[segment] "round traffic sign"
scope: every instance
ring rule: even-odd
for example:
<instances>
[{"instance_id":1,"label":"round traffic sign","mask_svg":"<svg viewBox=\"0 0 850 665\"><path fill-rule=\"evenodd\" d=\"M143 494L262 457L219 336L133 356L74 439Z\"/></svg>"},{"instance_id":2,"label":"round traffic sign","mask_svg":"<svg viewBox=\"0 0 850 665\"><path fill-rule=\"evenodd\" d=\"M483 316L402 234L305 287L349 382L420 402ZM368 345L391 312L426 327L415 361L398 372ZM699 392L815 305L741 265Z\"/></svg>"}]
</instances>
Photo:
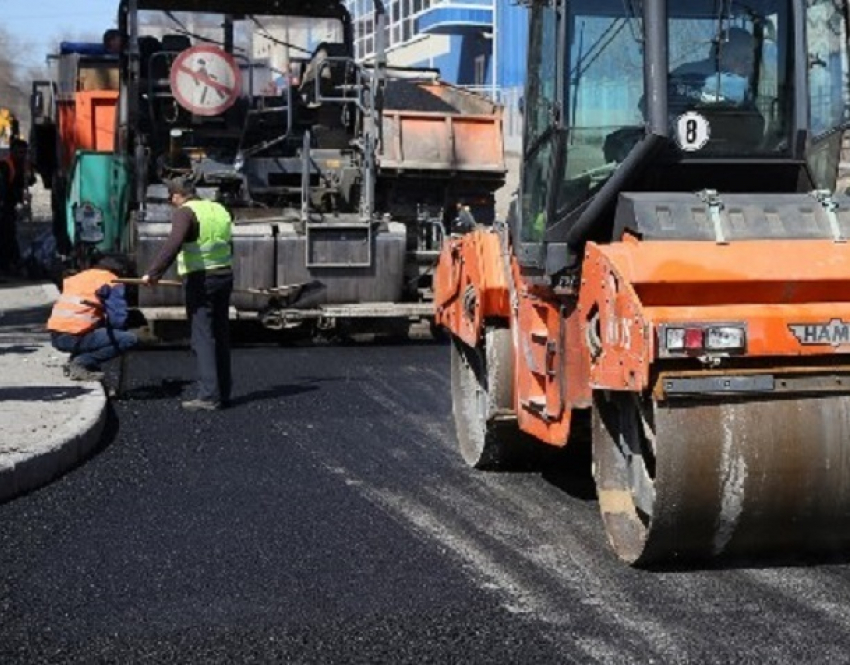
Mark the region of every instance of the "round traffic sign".
<instances>
[{"instance_id":1,"label":"round traffic sign","mask_svg":"<svg viewBox=\"0 0 850 665\"><path fill-rule=\"evenodd\" d=\"M172 65L170 75L171 90L178 103L193 114L204 116L213 116L221 114L233 105L241 92L241 72L234 58L218 46L206 44L192 47L180 53Z\"/></svg>"}]
</instances>

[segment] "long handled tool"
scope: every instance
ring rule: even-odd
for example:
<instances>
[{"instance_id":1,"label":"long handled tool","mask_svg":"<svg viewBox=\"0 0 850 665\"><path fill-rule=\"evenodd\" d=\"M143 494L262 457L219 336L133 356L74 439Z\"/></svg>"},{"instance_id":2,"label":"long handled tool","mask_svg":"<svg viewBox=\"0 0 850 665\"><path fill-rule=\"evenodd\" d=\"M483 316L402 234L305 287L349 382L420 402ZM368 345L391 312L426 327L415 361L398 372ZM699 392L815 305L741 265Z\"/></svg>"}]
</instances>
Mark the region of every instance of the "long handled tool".
<instances>
[{"instance_id":1,"label":"long handled tool","mask_svg":"<svg viewBox=\"0 0 850 665\"><path fill-rule=\"evenodd\" d=\"M305 309L318 306L321 294L327 289L325 284L317 280L311 282L274 287L270 289L250 289L234 290L234 293L257 295L266 295L270 297L282 297L285 302L276 304L277 308L282 306L291 309ZM120 399L126 394L129 369L129 353L125 353L120 356L117 385L111 392L109 396ZM128 285L148 285L140 278L117 278L112 282ZM174 280L161 280L150 286L183 287L183 282Z\"/></svg>"},{"instance_id":2,"label":"long handled tool","mask_svg":"<svg viewBox=\"0 0 850 665\"><path fill-rule=\"evenodd\" d=\"M242 294L265 295L285 295L313 283L297 283L299 284L284 285L267 289L234 289L232 293ZM172 287L182 287L184 282L176 280L160 280L154 283L146 282L138 278L118 278L113 282L129 285L144 285L153 287L157 286Z\"/></svg>"},{"instance_id":3,"label":"long handled tool","mask_svg":"<svg viewBox=\"0 0 850 665\"><path fill-rule=\"evenodd\" d=\"M170 287L176 287L184 285L181 281L175 280L160 280L154 283L146 282L139 278L118 278L112 281L114 282L129 285L163 286Z\"/></svg>"},{"instance_id":4,"label":"long handled tool","mask_svg":"<svg viewBox=\"0 0 850 665\"><path fill-rule=\"evenodd\" d=\"M309 282L278 286L266 289L234 289L233 294L262 295L273 297L280 297L289 299L285 306L292 308L305 308L318 304L317 296L326 290L326 285L318 280ZM129 285L176 287L183 287L183 282L175 280L159 280L154 284L146 282L139 278L118 278L113 282Z\"/></svg>"}]
</instances>

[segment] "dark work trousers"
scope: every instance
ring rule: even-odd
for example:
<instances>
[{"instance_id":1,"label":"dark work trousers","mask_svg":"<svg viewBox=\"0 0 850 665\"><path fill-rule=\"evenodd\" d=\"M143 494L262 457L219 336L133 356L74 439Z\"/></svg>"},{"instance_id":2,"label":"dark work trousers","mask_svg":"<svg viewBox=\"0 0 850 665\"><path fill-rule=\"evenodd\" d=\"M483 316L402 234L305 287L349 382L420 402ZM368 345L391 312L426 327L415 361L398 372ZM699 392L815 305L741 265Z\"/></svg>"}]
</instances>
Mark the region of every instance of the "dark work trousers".
<instances>
[{"instance_id":1,"label":"dark work trousers","mask_svg":"<svg viewBox=\"0 0 850 665\"><path fill-rule=\"evenodd\" d=\"M229 307L233 284L233 275L231 270L215 270L215 271L189 273L184 279L184 289L187 315L191 329L191 345L197 361L198 389L196 398L207 401L227 403L230 399L232 383L229 324Z\"/></svg>"},{"instance_id":2,"label":"dark work trousers","mask_svg":"<svg viewBox=\"0 0 850 665\"><path fill-rule=\"evenodd\" d=\"M13 206L9 211L5 205L0 204L0 270L11 270L20 260L20 254L17 233L17 226L16 213Z\"/></svg>"},{"instance_id":3,"label":"dark work trousers","mask_svg":"<svg viewBox=\"0 0 850 665\"><path fill-rule=\"evenodd\" d=\"M105 327L95 329L83 335L76 335L64 333L52 333L52 345L59 351L71 354L72 361L90 370L99 370L101 364L119 356L138 344L138 338L134 333L120 330L111 330Z\"/></svg>"}]
</instances>

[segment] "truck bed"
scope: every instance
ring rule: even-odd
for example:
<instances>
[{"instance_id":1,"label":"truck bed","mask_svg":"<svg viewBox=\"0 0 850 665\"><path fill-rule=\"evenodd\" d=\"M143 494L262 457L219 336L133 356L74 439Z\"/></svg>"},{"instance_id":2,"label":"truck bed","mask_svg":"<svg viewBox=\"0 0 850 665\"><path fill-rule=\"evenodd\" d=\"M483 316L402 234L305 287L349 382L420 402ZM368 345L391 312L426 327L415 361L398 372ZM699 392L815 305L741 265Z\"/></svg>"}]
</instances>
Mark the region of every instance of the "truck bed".
<instances>
[{"instance_id":1,"label":"truck bed","mask_svg":"<svg viewBox=\"0 0 850 665\"><path fill-rule=\"evenodd\" d=\"M488 98L440 81L390 80L386 88L382 126L383 138L381 151L378 157L379 172L436 172L474 174L504 174L506 170L503 147L502 108Z\"/></svg>"}]
</instances>

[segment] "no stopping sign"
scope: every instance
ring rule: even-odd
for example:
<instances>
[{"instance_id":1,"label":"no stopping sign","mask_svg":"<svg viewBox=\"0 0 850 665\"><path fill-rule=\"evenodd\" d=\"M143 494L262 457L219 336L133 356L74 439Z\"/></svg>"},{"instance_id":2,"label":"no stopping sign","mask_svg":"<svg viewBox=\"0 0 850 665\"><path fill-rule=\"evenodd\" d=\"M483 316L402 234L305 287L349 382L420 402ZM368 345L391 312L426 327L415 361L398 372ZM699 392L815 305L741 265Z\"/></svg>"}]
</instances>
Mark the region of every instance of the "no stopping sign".
<instances>
[{"instance_id":1,"label":"no stopping sign","mask_svg":"<svg viewBox=\"0 0 850 665\"><path fill-rule=\"evenodd\" d=\"M241 91L241 73L234 58L216 45L198 45L184 51L175 59L171 68L170 77L171 90L178 103L193 114L204 116L214 116L222 113L233 105Z\"/></svg>"}]
</instances>

